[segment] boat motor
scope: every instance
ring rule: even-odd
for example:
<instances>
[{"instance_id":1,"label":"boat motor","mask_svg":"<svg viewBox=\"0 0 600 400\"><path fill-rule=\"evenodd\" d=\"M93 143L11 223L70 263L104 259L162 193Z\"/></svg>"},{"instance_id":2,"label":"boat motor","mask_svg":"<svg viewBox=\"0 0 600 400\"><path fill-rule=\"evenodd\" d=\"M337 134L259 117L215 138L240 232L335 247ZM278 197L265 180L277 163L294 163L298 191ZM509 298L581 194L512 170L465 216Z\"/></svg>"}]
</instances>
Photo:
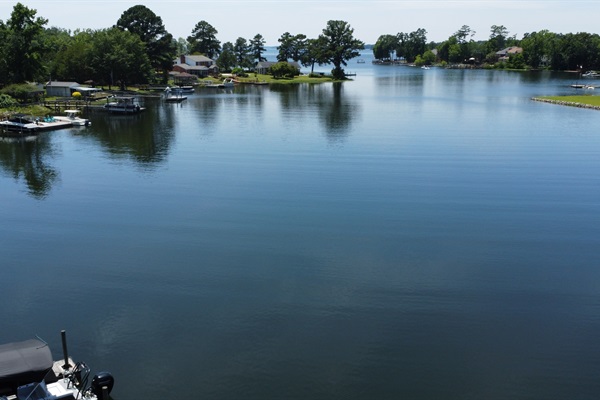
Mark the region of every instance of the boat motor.
<instances>
[{"instance_id":1,"label":"boat motor","mask_svg":"<svg viewBox=\"0 0 600 400\"><path fill-rule=\"evenodd\" d=\"M96 374L93 378L91 384L91 391L98 397L96 398L102 399L103 393L103 387L107 387L107 394L110 394L114 384L114 377L108 372L104 371Z\"/></svg>"}]
</instances>

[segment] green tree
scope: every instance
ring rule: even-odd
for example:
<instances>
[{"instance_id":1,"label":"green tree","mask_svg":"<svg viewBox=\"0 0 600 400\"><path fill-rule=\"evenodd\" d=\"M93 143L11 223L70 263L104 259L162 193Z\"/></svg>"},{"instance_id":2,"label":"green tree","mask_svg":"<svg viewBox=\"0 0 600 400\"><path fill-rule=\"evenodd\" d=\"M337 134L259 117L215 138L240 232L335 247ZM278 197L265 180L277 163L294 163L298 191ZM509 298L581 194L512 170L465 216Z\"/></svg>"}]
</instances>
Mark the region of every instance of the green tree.
<instances>
[{"instance_id":1,"label":"green tree","mask_svg":"<svg viewBox=\"0 0 600 400\"><path fill-rule=\"evenodd\" d=\"M292 46L292 52L291 57L293 61L299 62L302 58L304 54L307 50L307 39L306 35L302 34L298 34L293 37Z\"/></svg>"},{"instance_id":2,"label":"green tree","mask_svg":"<svg viewBox=\"0 0 600 400\"><path fill-rule=\"evenodd\" d=\"M93 32L92 39L91 60L94 67L95 80L101 82L107 83L111 86L118 82L124 90L127 84L136 83L147 83L151 72L151 65L145 50L145 46L138 36L132 33L115 28L111 28Z\"/></svg>"},{"instance_id":3,"label":"green tree","mask_svg":"<svg viewBox=\"0 0 600 400\"><path fill-rule=\"evenodd\" d=\"M386 34L380 36L373 47L373 52L375 59L382 60L391 60L393 53L398 46L398 38L394 35Z\"/></svg>"},{"instance_id":4,"label":"green tree","mask_svg":"<svg viewBox=\"0 0 600 400\"><path fill-rule=\"evenodd\" d=\"M216 61L217 67L218 65L219 70L226 72L230 72L235 66L237 61L235 54L234 46L231 42L227 42L223 44L221 52L219 56Z\"/></svg>"},{"instance_id":5,"label":"green tree","mask_svg":"<svg viewBox=\"0 0 600 400\"><path fill-rule=\"evenodd\" d=\"M37 11L18 3L14 7L10 17L5 24L0 22L0 35L2 50L0 54L4 63L0 67L1 79L6 83L20 83L38 80L45 78L47 74L44 68L43 59L44 52L43 39L44 27L47 23L46 19L36 16Z\"/></svg>"},{"instance_id":6,"label":"green tree","mask_svg":"<svg viewBox=\"0 0 600 400\"><path fill-rule=\"evenodd\" d=\"M462 27L445 41L441 43L438 49L438 57L443 61L447 61L455 63L467 61L471 57L472 51L476 51L482 54L480 50L476 49L476 43L471 39L475 33L467 25L463 25Z\"/></svg>"},{"instance_id":7,"label":"green tree","mask_svg":"<svg viewBox=\"0 0 600 400\"><path fill-rule=\"evenodd\" d=\"M55 57L55 61L52 67L51 75L54 79L80 82L84 82L91 79L94 74L94 68L91 61L92 39L93 30L76 31L71 38L67 46L57 51Z\"/></svg>"},{"instance_id":8,"label":"green tree","mask_svg":"<svg viewBox=\"0 0 600 400\"><path fill-rule=\"evenodd\" d=\"M422 57L422 61L423 61L425 65L430 65L436 62L436 56L431 50L427 50L423 53Z\"/></svg>"},{"instance_id":9,"label":"green tree","mask_svg":"<svg viewBox=\"0 0 600 400\"><path fill-rule=\"evenodd\" d=\"M395 50L397 55L405 58L407 62L413 62L417 55L421 55L425 52L427 45L426 37L427 31L421 28L416 31L409 33L398 33L395 38Z\"/></svg>"},{"instance_id":10,"label":"green tree","mask_svg":"<svg viewBox=\"0 0 600 400\"><path fill-rule=\"evenodd\" d=\"M592 34L584 32L577 33L569 33L563 36L561 42L561 47L565 66L564 68L571 70L594 69L600 65L600 37L596 34Z\"/></svg>"},{"instance_id":11,"label":"green tree","mask_svg":"<svg viewBox=\"0 0 600 400\"><path fill-rule=\"evenodd\" d=\"M345 79L345 74L342 65L347 66L347 61L360 55L360 50L364 48L364 43L353 36L354 29L346 22L339 20L329 20L320 37L324 46L323 53L325 59L330 63L334 65L332 72L334 79Z\"/></svg>"},{"instance_id":12,"label":"green tree","mask_svg":"<svg viewBox=\"0 0 600 400\"><path fill-rule=\"evenodd\" d=\"M176 40L174 40L174 45L176 46L177 50L177 55L183 55L188 54L189 50L189 44L187 40L181 37Z\"/></svg>"},{"instance_id":13,"label":"green tree","mask_svg":"<svg viewBox=\"0 0 600 400\"><path fill-rule=\"evenodd\" d=\"M234 45L234 52L236 59L237 65L242 68L251 67L250 54L250 49L248 43L246 39L239 36Z\"/></svg>"},{"instance_id":14,"label":"green tree","mask_svg":"<svg viewBox=\"0 0 600 400\"><path fill-rule=\"evenodd\" d=\"M514 69L524 69L526 66L525 59L522 53L518 53L510 56L508 61L506 64L507 68Z\"/></svg>"},{"instance_id":15,"label":"green tree","mask_svg":"<svg viewBox=\"0 0 600 400\"><path fill-rule=\"evenodd\" d=\"M190 52L203 54L210 58L218 56L221 50L220 41L217 40L216 36L218 32L212 25L205 21L199 21L196 25L191 35L187 39L190 44Z\"/></svg>"},{"instance_id":16,"label":"green tree","mask_svg":"<svg viewBox=\"0 0 600 400\"><path fill-rule=\"evenodd\" d=\"M526 33L521 41L521 46L523 49L523 53L526 64L533 68L538 68L543 65L547 65L552 58L552 54L553 42L555 40L556 34L552 33L547 30L543 30L538 32Z\"/></svg>"},{"instance_id":17,"label":"green tree","mask_svg":"<svg viewBox=\"0 0 600 400\"><path fill-rule=\"evenodd\" d=\"M277 61L286 61L292 58L294 42L294 36L288 32L284 32L278 40L280 44L277 48L278 50Z\"/></svg>"},{"instance_id":18,"label":"green tree","mask_svg":"<svg viewBox=\"0 0 600 400\"><path fill-rule=\"evenodd\" d=\"M316 39L308 39L306 42L306 49L301 60L301 64L305 66L311 68L311 75L314 71L314 64L322 65L327 63L327 58L324 52L326 45L323 37L320 37Z\"/></svg>"},{"instance_id":19,"label":"green tree","mask_svg":"<svg viewBox=\"0 0 600 400\"><path fill-rule=\"evenodd\" d=\"M266 51L265 44L267 43L261 34L256 34L253 39L251 39L249 44L250 48L249 50L253 61L257 62L266 61L266 58L261 55Z\"/></svg>"},{"instance_id":20,"label":"green tree","mask_svg":"<svg viewBox=\"0 0 600 400\"><path fill-rule=\"evenodd\" d=\"M415 31L410 33L409 32L407 46L409 50L409 57L407 57L407 61L411 61L417 57L415 56L421 55L425 52L427 44L427 40L426 36L427 32L424 28L420 28Z\"/></svg>"},{"instance_id":21,"label":"green tree","mask_svg":"<svg viewBox=\"0 0 600 400\"><path fill-rule=\"evenodd\" d=\"M72 39L70 31L55 27L51 27L43 31L40 41L44 44L42 46L44 49L44 70L49 73L49 78L57 78L56 71L58 64L58 56L60 53L71 45Z\"/></svg>"},{"instance_id":22,"label":"green tree","mask_svg":"<svg viewBox=\"0 0 600 400\"><path fill-rule=\"evenodd\" d=\"M486 44L486 53L496 52L501 50L505 48L507 43L508 31L505 26L501 25L492 25L490 29L491 30L490 37Z\"/></svg>"},{"instance_id":23,"label":"green tree","mask_svg":"<svg viewBox=\"0 0 600 400\"><path fill-rule=\"evenodd\" d=\"M144 5L136 5L125 11L121 16L116 25L119 29L131 32L139 37L146 47L146 51L152 67L163 74L163 81L167 81L168 73L172 68L173 64L173 60L177 55L177 48L174 44L172 35L166 31L161 18Z\"/></svg>"},{"instance_id":24,"label":"green tree","mask_svg":"<svg viewBox=\"0 0 600 400\"><path fill-rule=\"evenodd\" d=\"M278 51L277 60L280 61L286 61L290 60L296 61L300 61L307 50L306 48L307 44L307 39L306 35L302 34L292 35L288 32L285 32L277 41L281 44L277 47Z\"/></svg>"}]
</instances>

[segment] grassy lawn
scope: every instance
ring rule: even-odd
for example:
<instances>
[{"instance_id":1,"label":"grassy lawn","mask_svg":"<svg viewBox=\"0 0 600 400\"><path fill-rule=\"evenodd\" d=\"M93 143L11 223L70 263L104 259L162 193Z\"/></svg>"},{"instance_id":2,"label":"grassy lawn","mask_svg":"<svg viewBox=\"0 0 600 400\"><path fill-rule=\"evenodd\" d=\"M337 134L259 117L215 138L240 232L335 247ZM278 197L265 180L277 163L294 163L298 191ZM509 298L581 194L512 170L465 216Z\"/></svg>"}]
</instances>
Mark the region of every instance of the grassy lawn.
<instances>
[{"instance_id":1,"label":"grassy lawn","mask_svg":"<svg viewBox=\"0 0 600 400\"><path fill-rule=\"evenodd\" d=\"M270 75L254 74L250 74L246 77L235 77L235 80L244 83L256 83L254 82L273 84L288 84L311 83L315 83L332 82L333 80L330 76L314 77L310 77L306 75L297 76L293 78L279 78L277 79ZM218 83L218 79L214 78L203 78L201 82L211 81L214 83Z\"/></svg>"},{"instance_id":2,"label":"grassy lawn","mask_svg":"<svg viewBox=\"0 0 600 400\"><path fill-rule=\"evenodd\" d=\"M556 102L567 102L586 105L596 106L600 107L600 96L584 95L579 95L575 96L541 96L536 99L555 101Z\"/></svg>"}]
</instances>

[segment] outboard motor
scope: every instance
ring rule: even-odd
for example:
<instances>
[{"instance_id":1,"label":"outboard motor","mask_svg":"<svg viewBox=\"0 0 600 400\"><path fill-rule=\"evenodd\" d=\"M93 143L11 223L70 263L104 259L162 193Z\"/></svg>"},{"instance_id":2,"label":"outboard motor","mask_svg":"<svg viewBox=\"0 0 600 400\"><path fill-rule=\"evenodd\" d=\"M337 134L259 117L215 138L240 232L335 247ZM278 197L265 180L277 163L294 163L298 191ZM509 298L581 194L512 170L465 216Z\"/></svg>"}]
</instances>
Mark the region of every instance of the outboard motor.
<instances>
[{"instance_id":1,"label":"outboard motor","mask_svg":"<svg viewBox=\"0 0 600 400\"><path fill-rule=\"evenodd\" d=\"M114 377L108 372L104 371L96 374L93 378L91 384L91 391L96 395L98 399L102 399L102 388L106 386L109 395L114 385Z\"/></svg>"}]
</instances>

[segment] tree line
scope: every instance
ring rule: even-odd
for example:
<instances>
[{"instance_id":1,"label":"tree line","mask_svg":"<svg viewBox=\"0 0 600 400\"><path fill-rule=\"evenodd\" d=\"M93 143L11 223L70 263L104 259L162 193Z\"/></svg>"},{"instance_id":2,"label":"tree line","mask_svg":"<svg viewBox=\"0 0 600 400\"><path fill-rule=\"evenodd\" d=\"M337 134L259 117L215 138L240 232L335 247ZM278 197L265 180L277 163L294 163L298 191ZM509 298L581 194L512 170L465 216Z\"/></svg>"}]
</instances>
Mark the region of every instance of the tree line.
<instances>
[{"instance_id":1,"label":"tree line","mask_svg":"<svg viewBox=\"0 0 600 400\"><path fill-rule=\"evenodd\" d=\"M37 11L17 2L7 22L0 21L0 87L15 83L61 80L125 86L136 83L166 83L174 61L180 54L202 54L215 60L221 71L253 69L257 62L264 61L265 41L261 34L256 34L252 39L238 38L235 43L227 42L222 45L217 38L218 31L206 21L197 22L189 37L175 39L165 28L161 18L144 5L136 5L126 10L111 28L96 30L77 30L72 33L68 30L54 27L46 28L48 20L36 15ZM296 60L306 65L323 64L334 64L333 75L339 79L345 78L343 67L349 59L358 55L365 44L353 37L353 29L346 21L328 21L321 35L316 40L297 35L293 44L288 42L289 33L282 35L278 61Z\"/></svg>"},{"instance_id":2,"label":"tree line","mask_svg":"<svg viewBox=\"0 0 600 400\"><path fill-rule=\"evenodd\" d=\"M439 43L427 42L425 29L419 29L415 32L381 35L373 47L374 57L381 60L403 59L410 63L422 64L445 63L476 63L492 67L529 68L533 69L544 68L555 70L589 70L600 69L600 35L582 32L563 34L551 32L547 30L527 33L519 40L516 35L510 36L507 28L502 25L491 25L489 39L481 42L473 40L475 33L468 25L464 25L446 40ZM497 52L513 46L522 48L522 52L511 54L508 60L499 62Z\"/></svg>"}]
</instances>

